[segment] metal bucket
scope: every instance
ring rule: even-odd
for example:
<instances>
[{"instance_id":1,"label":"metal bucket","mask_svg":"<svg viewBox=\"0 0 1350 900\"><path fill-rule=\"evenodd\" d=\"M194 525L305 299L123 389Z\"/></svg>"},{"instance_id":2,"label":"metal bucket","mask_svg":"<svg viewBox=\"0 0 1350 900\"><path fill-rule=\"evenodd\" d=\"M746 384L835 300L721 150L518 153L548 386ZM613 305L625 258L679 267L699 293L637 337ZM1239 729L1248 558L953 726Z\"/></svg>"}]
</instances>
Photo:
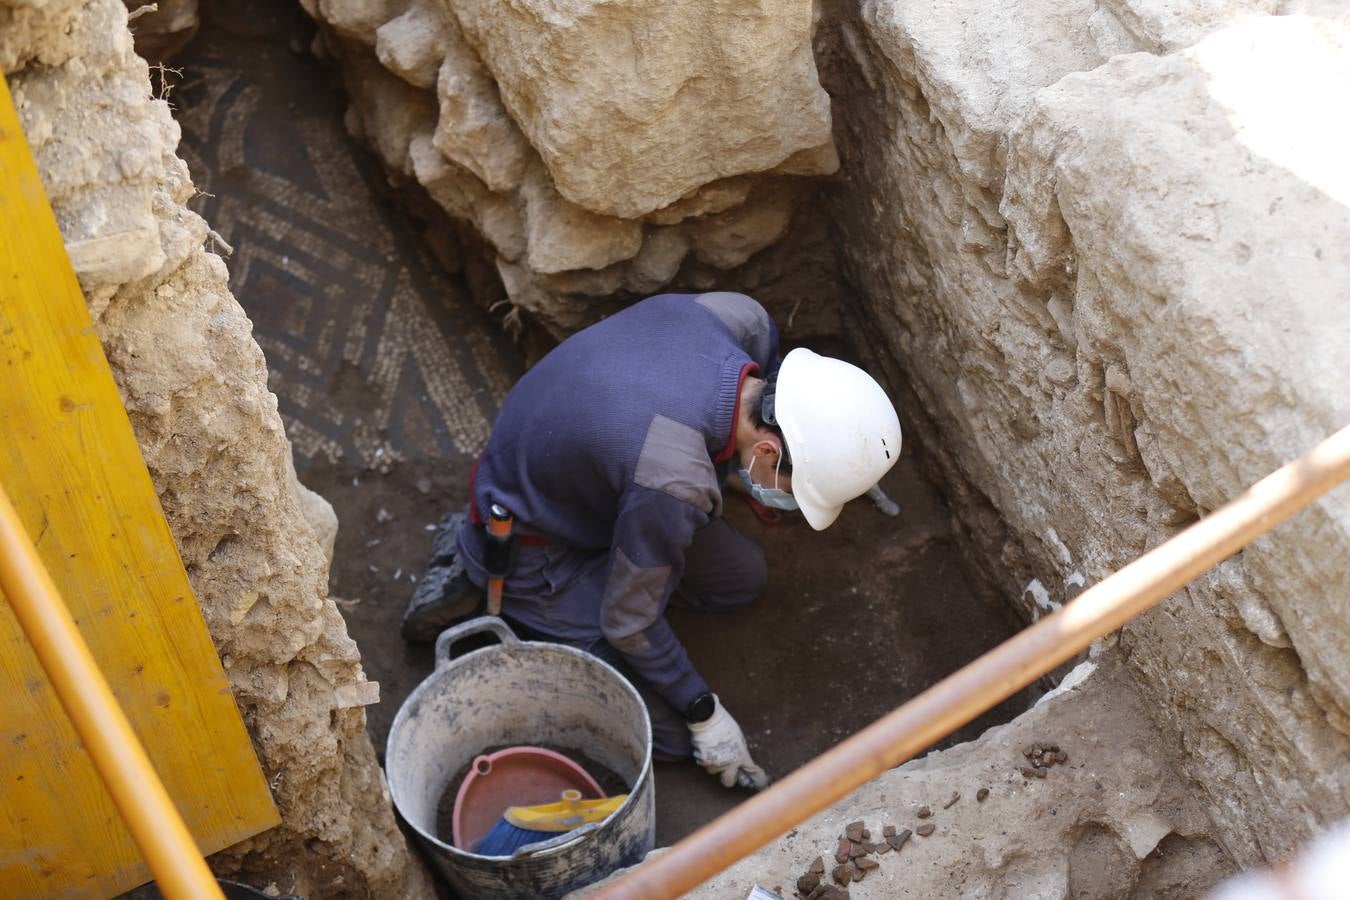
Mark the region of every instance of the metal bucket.
<instances>
[{"instance_id":1,"label":"metal bucket","mask_svg":"<svg viewBox=\"0 0 1350 900\"><path fill-rule=\"evenodd\" d=\"M650 720L638 692L613 667L579 650L555 644L520 641L501 619L484 616L445 631L435 644L436 669L410 695L399 710L389 735L386 756L387 777L396 808L417 833L437 868L462 896L476 899L557 898L642 860L654 845L655 829ZM512 744L543 745L577 748L630 783L629 798L610 818L544 842L527 845L510 857L488 857L461 850L440 839L436 832L438 803L455 775L487 747ZM452 657L452 645L466 637L486 632L494 633L502 643Z\"/></svg>"}]
</instances>

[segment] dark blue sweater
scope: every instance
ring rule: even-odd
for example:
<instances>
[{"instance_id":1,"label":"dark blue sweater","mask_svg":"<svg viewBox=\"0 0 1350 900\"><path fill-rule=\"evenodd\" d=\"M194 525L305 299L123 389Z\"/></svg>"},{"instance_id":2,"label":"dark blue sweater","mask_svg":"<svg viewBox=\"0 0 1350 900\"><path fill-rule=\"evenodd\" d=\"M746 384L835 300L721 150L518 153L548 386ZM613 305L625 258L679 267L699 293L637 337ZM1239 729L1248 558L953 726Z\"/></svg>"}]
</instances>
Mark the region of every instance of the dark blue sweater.
<instances>
[{"instance_id":1,"label":"dark blue sweater","mask_svg":"<svg viewBox=\"0 0 1350 900\"><path fill-rule=\"evenodd\" d=\"M772 320L757 302L742 294L719 292L699 295L669 294L651 297L568 338L525 374L506 398L477 469L473 502L481 518L495 501L511 510L521 531L538 535L554 545L608 554L606 587L600 597L567 596L588 608L572 610L562 618L590 626L625 656L635 670L679 711L707 689L662 615L681 574L684 554L696 530L722 512L721 482L733 457L738 398L744 376L753 371L767 372L777 364L778 334ZM586 633L557 636L584 639Z\"/></svg>"}]
</instances>

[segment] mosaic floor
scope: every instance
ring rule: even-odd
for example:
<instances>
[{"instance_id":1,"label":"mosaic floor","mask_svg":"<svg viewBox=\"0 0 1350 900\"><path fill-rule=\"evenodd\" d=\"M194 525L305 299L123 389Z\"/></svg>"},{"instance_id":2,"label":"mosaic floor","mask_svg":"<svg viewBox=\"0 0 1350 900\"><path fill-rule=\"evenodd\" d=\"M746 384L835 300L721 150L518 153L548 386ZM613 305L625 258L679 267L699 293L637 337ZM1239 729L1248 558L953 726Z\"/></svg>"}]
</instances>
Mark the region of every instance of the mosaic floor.
<instances>
[{"instance_id":1,"label":"mosaic floor","mask_svg":"<svg viewBox=\"0 0 1350 900\"><path fill-rule=\"evenodd\" d=\"M344 100L337 86L302 46L308 27L294 4L246 2L210 5L202 33L174 63L184 74L170 95L183 131L181 148L201 195L192 204L235 251L229 259L232 289L254 323L302 476L315 459L366 463L475 455L485 440L495 411L516 373L514 352L422 247L419 227L391 204L378 162L342 129Z\"/></svg>"}]
</instances>

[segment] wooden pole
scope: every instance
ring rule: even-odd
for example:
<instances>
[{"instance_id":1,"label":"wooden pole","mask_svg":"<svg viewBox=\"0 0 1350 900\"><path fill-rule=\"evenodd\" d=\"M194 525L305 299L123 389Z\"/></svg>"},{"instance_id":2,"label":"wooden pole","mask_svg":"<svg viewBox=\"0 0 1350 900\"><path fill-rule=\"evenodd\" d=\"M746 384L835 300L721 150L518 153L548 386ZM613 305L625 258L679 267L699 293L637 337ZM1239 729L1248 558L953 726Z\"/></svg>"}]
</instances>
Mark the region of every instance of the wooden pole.
<instances>
[{"instance_id":1,"label":"wooden pole","mask_svg":"<svg viewBox=\"0 0 1350 900\"><path fill-rule=\"evenodd\" d=\"M2 486L0 490L0 587L57 693L91 759L146 860L163 895L170 900L223 900L222 892L86 645Z\"/></svg>"},{"instance_id":2,"label":"wooden pole","mask_svg":"<svg viewBox=\"0 0 1350 900\"><path fill-rule=\"evenodd\" d=\"M1350 430L1348 426L1324 441L1305 456L1281 468L1232 501L1080 595L1068 605L1031 626L769 788L638 867L596 895L596 900L649 900L680 896L882 773L902 763L1149 608L1350 477Z\"/></svg>"}]
</instances>

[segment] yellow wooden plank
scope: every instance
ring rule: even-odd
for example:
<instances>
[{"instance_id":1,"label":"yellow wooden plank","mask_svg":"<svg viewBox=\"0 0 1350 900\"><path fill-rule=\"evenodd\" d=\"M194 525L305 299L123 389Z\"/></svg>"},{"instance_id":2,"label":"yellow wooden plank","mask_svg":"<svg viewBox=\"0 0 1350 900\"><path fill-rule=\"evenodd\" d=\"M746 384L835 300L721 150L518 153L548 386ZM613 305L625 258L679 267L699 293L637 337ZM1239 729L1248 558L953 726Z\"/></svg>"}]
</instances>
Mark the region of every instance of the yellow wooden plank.
<instances>
[{"instance_id":1,"label":"yellow wooden plank","mask_svg":"<svg viewBox=\"0 0 1350 900\"><path fill-rule=\"evenodd\" d=\"M70 264L6 86L0 79L0 477L97 660L203 852L212 853L277 824L280 820L206 629ZM106 897L146 881L149 873L6 603L0 610L0 898Z\"/></svg>"}]
</instances>

